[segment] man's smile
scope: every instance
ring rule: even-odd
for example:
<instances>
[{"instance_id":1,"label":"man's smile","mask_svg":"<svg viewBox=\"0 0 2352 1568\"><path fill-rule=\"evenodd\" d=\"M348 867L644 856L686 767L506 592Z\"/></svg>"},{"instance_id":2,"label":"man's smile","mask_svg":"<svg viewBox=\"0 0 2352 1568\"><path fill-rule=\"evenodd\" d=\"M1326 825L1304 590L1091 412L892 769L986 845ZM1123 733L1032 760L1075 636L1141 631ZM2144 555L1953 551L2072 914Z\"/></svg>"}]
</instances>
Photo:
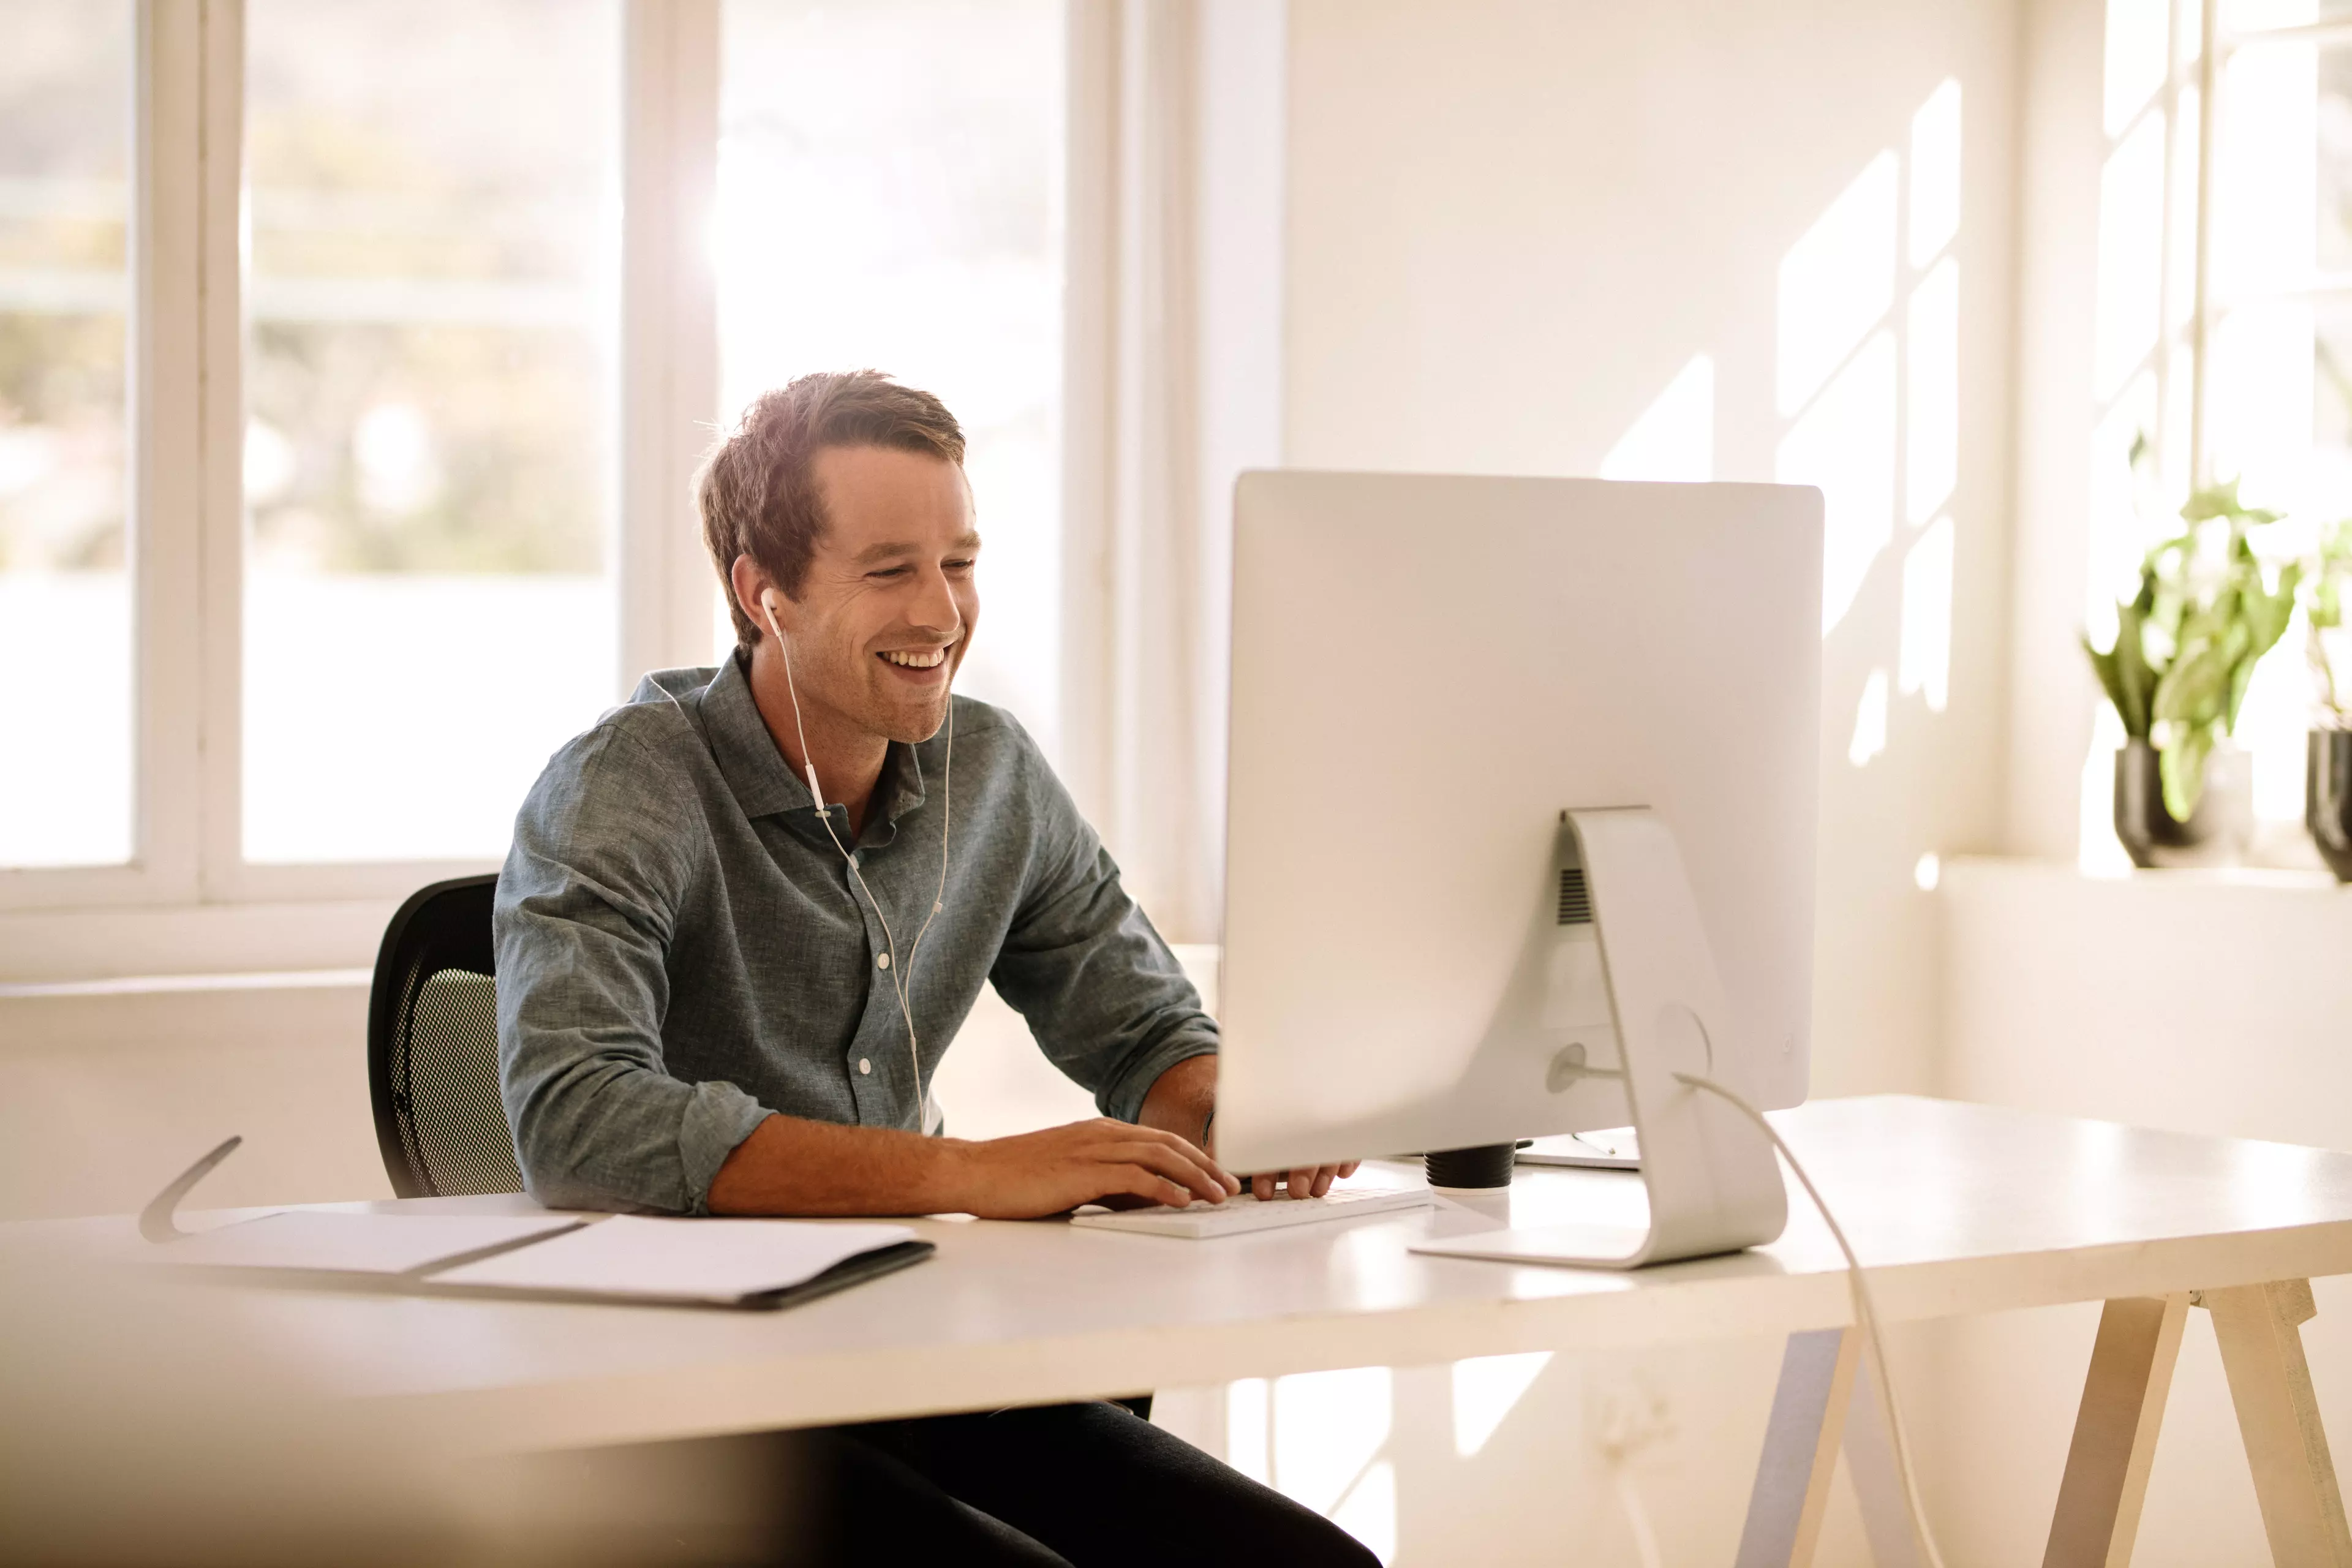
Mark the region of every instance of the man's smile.
<instances>
[{"instance_id":1,"label":"man's smile","mask_svg":"<svg viewBox=\"0 0 2352 1568\"><path fill-rule=\"evenodd\" d=\"M882 650L876 656L903 679L926 684L946 674L949 655L956 644L927 648Z\"/></svg>"}]
</instances>

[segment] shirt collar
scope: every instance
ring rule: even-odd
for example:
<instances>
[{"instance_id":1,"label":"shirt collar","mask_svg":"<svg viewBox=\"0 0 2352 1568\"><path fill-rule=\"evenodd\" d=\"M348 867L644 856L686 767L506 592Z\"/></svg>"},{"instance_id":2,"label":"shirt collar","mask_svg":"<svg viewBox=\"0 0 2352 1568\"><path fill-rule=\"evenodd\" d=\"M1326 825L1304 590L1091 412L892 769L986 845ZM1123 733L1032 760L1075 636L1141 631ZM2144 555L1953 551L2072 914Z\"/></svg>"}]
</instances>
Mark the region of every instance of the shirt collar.
<instances>
[{"instance_id":1,"label":"shirt collar","mask_svg":"<svg viewBox=\"0 0 2352 1568\"><path fill-rule=\"evenodd\" d=\"M781 814L795 816L810 834L822 836L814 800L803 779L793 771L760 714L740 651L724 660L704 695L702 706L713 757L747 818ZM893 741L887 750L866 828L864 843L888 843L899 818L924 804L926 794L918 748ZM836 830L845 829L845 823L835 816Z\"/></svg>"}]
</instances>

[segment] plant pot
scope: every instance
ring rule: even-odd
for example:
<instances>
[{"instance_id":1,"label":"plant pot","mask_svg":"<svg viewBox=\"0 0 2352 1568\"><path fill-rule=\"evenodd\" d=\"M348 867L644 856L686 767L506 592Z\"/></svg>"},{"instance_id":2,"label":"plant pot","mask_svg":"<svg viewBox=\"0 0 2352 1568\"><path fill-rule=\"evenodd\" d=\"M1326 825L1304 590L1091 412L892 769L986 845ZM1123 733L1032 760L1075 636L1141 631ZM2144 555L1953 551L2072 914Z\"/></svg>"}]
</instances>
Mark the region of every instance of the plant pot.
<instances>
[{"instance_id":1,"label":"plant pot","mask_svg":"<svg viewBox=\"0 0 2352 1568\"><path fill-rule=\"evenodd\" d=\"M2307 737L2305 822L2321 857L2340 882L2352 882L2352 731L2313 730Z\"/></svg>"},{"instance_id":2,"label":"plant pot","mask_svg":"<svg viewBox=\"0 0 2352 1568\"><path fill-rule=\"evenodd\" d=\"M2172 818L2164 803L2158 752L2147 741L2134 739L2115 754L2114 828L2135 866L2145 868L2231 866L2242 860L2252 837L2253 820L2250 769L2245 754L2228 743L2217 745L2207 760L2204 788L2198 805L2186 824Z\"/></svg>"}]
</instances>

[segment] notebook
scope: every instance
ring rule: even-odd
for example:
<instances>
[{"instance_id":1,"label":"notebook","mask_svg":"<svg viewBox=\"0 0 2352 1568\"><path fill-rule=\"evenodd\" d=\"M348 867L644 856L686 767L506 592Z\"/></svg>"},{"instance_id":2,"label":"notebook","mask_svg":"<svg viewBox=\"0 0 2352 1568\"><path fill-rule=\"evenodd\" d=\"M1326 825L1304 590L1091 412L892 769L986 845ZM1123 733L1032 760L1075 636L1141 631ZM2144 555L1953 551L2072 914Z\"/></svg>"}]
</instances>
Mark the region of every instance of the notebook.
<instances>
[{"instance_id":1,"label":"notebook","mask_svg":"<svg viewBox=\"0 0 2352 1568\"><path fill-rule=\"evenodd\" d=\"M152 1260L259 1282L386 1289L415 1293L771 1310L806 1300L919 1261L936 1249L904 1225L751 1219L674 1219L624 1215L597 1220L554 1215L527 1217L310 1211L286 1211L167 1243L147 1255Z\"/></svg>"},{"instance_id":2,"label":"notebook","mask_svg":"<svg viewBox=\"0 0 2352 1568\"><path fill-rule=\"evenodd\" d=\"M812 1298L919 1260L936 1250L904 1225L752 1219L673 1219L620 1215L522 1247L437 1271L430 1277L436 1293L455 1291L721 1306L775 1307Z\"/></svg>"}]
</instances>

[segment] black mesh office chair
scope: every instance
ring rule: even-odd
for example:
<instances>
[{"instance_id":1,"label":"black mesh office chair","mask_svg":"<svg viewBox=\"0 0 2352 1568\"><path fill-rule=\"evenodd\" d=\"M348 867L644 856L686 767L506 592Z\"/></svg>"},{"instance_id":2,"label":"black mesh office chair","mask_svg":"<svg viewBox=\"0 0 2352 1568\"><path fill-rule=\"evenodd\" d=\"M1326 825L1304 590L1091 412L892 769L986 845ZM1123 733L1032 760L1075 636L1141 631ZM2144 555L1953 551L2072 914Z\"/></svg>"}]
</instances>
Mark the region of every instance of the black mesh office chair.
<instances>
[{"instance_id":1,"label":"black mesh office chair","mask_svg":"<svg viewBox=\"0 0 2352 1568\"><path fill-rule=\"evenodd\" d=\"M495 970L490 925L495 874L435 883L415 893L397 911L386 931L373 972L368 1025L369 1072L380 1152L397 1194L411 1197L520 1192L523 1187L499 1090Z\"/></svg>"}]
</instances>

